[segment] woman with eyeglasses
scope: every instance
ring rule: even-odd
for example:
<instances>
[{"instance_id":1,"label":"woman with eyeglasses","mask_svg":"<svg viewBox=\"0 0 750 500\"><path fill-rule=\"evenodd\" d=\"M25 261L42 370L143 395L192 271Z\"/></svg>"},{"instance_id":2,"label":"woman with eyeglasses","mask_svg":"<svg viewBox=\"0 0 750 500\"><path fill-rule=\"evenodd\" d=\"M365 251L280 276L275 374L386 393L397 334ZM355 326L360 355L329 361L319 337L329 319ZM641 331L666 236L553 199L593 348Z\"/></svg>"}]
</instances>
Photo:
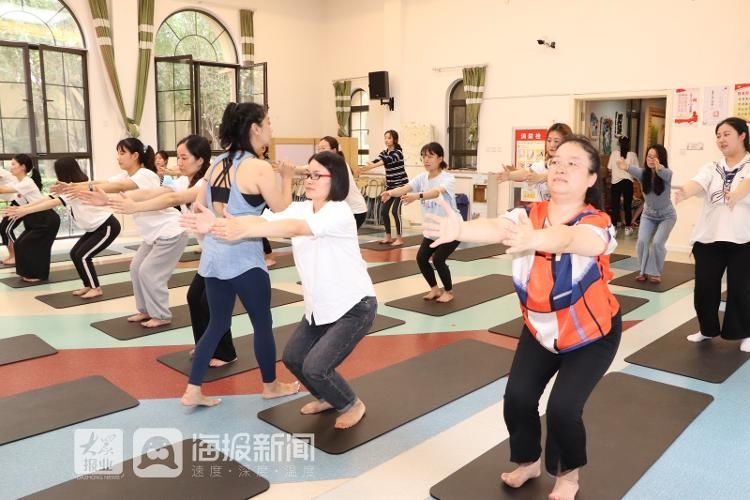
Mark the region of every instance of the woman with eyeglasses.
<instances>
[{"instance_id":1,"label":"woman with eyeglasses","mask_svg":"<svg viewBox=\"0 0 750 500\"><path fill-rule=\"evenodd\" d=\"M555 123L547 129L545 145L545 160L535 162L526 169L504 166L503 171L497 174L497 181L500 183L509 181L525 183L521 189L521 202L525 203L549 200L549 191L547 185L548 170L547 163L555 156L558 146L564 138L572 134L572 129L564 123Z\"/></svg>"},{"instance_id":2,"label":"woman with eyeglasses","mask_svg":"<svg viewBox=\"0 0 750 500\"><path fill-rule=\"evenodd\" d=\"M541 426L538 407L539 400L551 378L556 375L546 410L547 432L545 447L545 470L557 478L550 499L573 499L579 488L579 471L587 462L583 409L588 398L613 361L621 336L621 318L618 303L607 285L611 275L607 257L616 247L615 232L608 215L602 209L599 153L585 137L570 135L562 141L549 165L548 178L550 200L531 204L528 208L517 208L497 219L481 219L465 222L451 212L448 203L440 201L449 216L427 215L426 233L435 240L435 246L451 241L500 242L509 246L508 253L513 255L513 278L520 301L524 324L511 369L504 398L504 414L510 437L510 459L519 465L514 471L500 474L502 481L511 488L518 488L541 474Z\"/></svg>"},{"instance_id":3,"label":"woman with eyeglasses","mask_svg":"<svg viewBox=\"0 0 750 500\"><path fill-rule=\"evenodd\" d=\"M455 176L444 171L448 164L443 159L444 151L440 143L432 142L422 146L421 155L425 171L410 181L407 185L383 192L381 198L384 203L394 197L400 197L403 205L419 200L423 215L432 213L445 216L442 206L436 202L440 199L446 200L454 213L459 213L455 199ZM429 293L425 295L422 299L446 303L453 300L451 273L446 261L461 242L454 241L433 247L434 240L425 235L416 257L417 262L421 272L430 287ZM443 291L438 286L435 275L436 269L443 284Z\"/></svg>"},{"instance_id":4,"label":"woman with eyeglasses","mask_svg":"<svg viewBox=\"0 0 750 500\"><path fill-rule=\"evenodd\" d=\"M731 340L741 340L740 350L750 353L750 275L748 271L750 260L750 198L746 196L750 191L750 132L744 118L730 117L720 122L715 129L716 143L722 154L721 158L702 167L694 178L676 190L674 198L677 204L693 196L703 197L703 207L694 227L691 239L695 261L695 280L694 305L701 330L686 337L689 342L709 341L719 336ZM727 273L727 298L723 324L720 323L719 310L721 299L722 276Z\"/></svg>"},{"instance_id":5,"label":"woman with eyeglasses","mask_svg":"<svg viewBox=\"0 0 750 500\"><path fill-rule=\"evenodd\" d=\"M283 359L285 365L304 385L315 399L301 408L301 414L310 415L333 409L339 413L334 428L345 429L356 425L365 414L365 405L336 369L349 355L371 327L376 314L377 302L373 286L360 252L356 223L345 200L349 190L349 176L347 164L339 154L327 151L316 154L310 162L305 178L306 201L292 203L286 210L273 214L216 218L210 210L198 206L199 213L185 216L183 223L193 231L207 233L224 241L240 242L264 237L291 237L294 260L302 282L305 311L302 319L284 350Z\"/></svg>"},{"instance_id":6,"label":"woman with eyeglasses","mask_svg":"<svg viewBox=\"0 0 750 500\"><path fill-rule=\"evenodd\" d=\"M677 215L671 200L671 184L672 172L668 167L667 152L663 145L655 144L648 149L646 157L646 164L644 168L633 165L621 158L616 161L616 167L621 170L626 171L641 183L642 191L645 195L646 203L641 218L637 244L637 251L640 271L635 280L641 282L648 280L652 283L656 284L660 283L667 251L665 246L669 235L676 223Z\"/></svg>"}]
</instances>

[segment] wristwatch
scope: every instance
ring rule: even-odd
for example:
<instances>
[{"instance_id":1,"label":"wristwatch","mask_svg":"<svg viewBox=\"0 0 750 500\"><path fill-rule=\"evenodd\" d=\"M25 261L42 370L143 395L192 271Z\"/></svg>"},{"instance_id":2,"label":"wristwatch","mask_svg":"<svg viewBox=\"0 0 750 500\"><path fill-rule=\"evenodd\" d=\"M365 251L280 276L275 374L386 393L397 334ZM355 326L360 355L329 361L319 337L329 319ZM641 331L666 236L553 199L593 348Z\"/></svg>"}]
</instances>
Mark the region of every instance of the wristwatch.
<instances>
[{"instance_id":1,"label":"wristwatch","mask_svg":"<svg viewBox=\"0 0 750 500\"><path fill-rule=\"evenodd\" d=\"M419 193L419 198L422 199L424 199L424 193L422 192Z\"/></svg>"}]
</instances>

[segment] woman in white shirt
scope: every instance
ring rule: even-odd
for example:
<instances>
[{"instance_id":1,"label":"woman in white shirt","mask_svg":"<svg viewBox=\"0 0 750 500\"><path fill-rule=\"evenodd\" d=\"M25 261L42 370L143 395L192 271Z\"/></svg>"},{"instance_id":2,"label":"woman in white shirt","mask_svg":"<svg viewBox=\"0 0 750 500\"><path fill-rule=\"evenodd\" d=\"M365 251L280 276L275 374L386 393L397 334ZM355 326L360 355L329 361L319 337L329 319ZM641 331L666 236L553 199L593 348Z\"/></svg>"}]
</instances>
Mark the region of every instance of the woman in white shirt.
<instances>
[{"instance_id":1,"label":"woman in white shirt","mask_svg":"<svg viewBox=\"0 0 750 500\"><path fill-rule=\"evenodd\" d=\"M392 197L400 197L404 205L419 200L421 205L423 217L429 214L435 214L441 216L448 216L437 200L442 199L447 202L455 214L460 214L456 206L455 193L455 176L444 171L448 164L443 160L444 150L438 142L431 142L421 148L421 157L426 171L411 179L407 185L386 191L381 196L381 200L385 202ZM457 241L448 242L433 248L434 240L424 235L416 259L421 272L430 287L430 292L422 299L445 303L453 301L451 273L446 261L461 242ZM443 284L443 291L438 286L435 275L436 269Z\"/></svg>"},{"instance_id":2,"label":"woman in white shirt","mask_svg":"<svg viewBox=\"0 0 750 500\"><path fill-rule=\"evenodd\" d=\"M630 151L630 139L626 136L619 137L619 151L614 151L610 156L608 164L608 169L611 173L611 220L616 227L619 222L621 205L620 201L622 197L622 209L624 213L625 231L625 236L633 234L632 219L633 185L633 176L628 172L627 168L639 166L638 158L635 152ZM617 168L618 161L624 160L627 165L626 169Z\"/></svg>"},{"instance_id":3,"label":"woman in white shirt","mask_svg":"<svg viewBox=\"0 0 750 500\"><path fill-rule=\"evenodd\" d=\"M692 196L701 196L705 201L691 238L695 260L695 281L694 304L701 331L690 335L686 338L692 342L708 341L718 336L732 340L742 340L740 347L742 351L750 352L750 276L747 269L750 259L750 198L746 197L750 180L750 133L745 119L730 117L719 123L715 129L717 145L723 156L720 160L708 164L701 168L698 174L675 192L674 199L676 204ZM721 283L725 270L727 275L727 298L723 326L719 319L719 308L721 300Z\"/></svg>"},{"instance_id":4,"label":"woman in white shirt","mask_svg":"<svg viewBox=\"0 0 750 500\"><path fill-rule=\"evenodd\" d=\"M547 164L555 155L558 147L564 138L572 134L572 130L566 123L555 123L548 128L545 144L545 160L535 162L526 169L503 166L504 170L496 176L499 183L510 181L524 183L521 192L521 203L548 201L550 197L547 181L548 170Z\"/></svg>"},{"instance_id":5,"label":"woman in white shirt","mask_svg":"<svg viewBox=\"0 0 750 500\"><path fill-rule=\"evenodd\" d=\"M1 218L0 223L0 237L2 240L2 244L8 248L9 255L2 263L8 266L15 265L15 252L14 248L15 234L15 230L22 220L18 219L12 219L6 216ZM20 181L17 177L7 170L0 168L0 199L7 202L10 202L10 206L19 206L15 199L18 193L12 186ZM33 172L34 168L31 158L25 154L18 154L11 159L10 166L12 171L23 174L22 178L26 176L28 172ZM41 176L37 173L39 184L39 189L41 189Z\"/></svg>"},{"instance_id":6,"label":"woman in white shirt","mask_svg":"<svg viewBox=\"0 0 750 500\"><path fill-rule=\"evenodd\" d=\"M68 195L58 195L47 199L43 199L27 205L9 208L6 212L10 217L17 218L24 217L32 213L36 213L62 206L68 207L73 221L77 227L86 232L73 247L70 252L71 259L83 283L83 287L72 294L87 299L97 297L103 294L92 259L111 244L119 234L121 229L119 222L108 209L86 206L83 202ZM67 157L56 160L54 164L54 169L58 182L87 182L88 178L74 158Z\"/></svg>"},{"instance_id":7,"label":"woman in white shirt","mask_svg":"<svg viewBox=\"0 0 750 500\"><path fill-rule=\"evenodd\" d=\"M367 204L361 192L358 188L351 168L347 164L347 169L349 177L349 190L345 201L350 207L354 216L358 229L362 226L366 219L367 215ZM338 140L331 136L326 136L319 141L318 148L318 152L331 151L343 156L343 154L340 150Z\"/></svg>"},{"instance_id":8,"label":"woman in white shirt","mask_svg":"<svg viewBox=\"0 0 750 500\"><path fill-rule=\"evenodd\" d=\"M60 218L54 210L48 209L23 217L25 231L16 239L13 232L19 220L8 223L6 231L9 247L12 242L15 255L12 253L6 263L12 263L15 256L16 271L23 281L36 282L48 279L49 275L51 256L51 249L58 232L60 224ZM42 181L38 167L34 166L31 158L26 155L18 155L12 160L10 172L17 181L0 187L0 193L13 195L13 202L17 205L21 206L36 202L45 198L41 193Z\"/></svg>"},{"instance_id":9,"label":"woman in white shirt","mask_svg":"<svg viewBox=\"0 0 750 500\"><path fill-rule=\"evenodd\" d=\"M192 230L201 233L211 232L215 237L227 240L266 237L291 237L294 259L303 287L305 314L285 349L283 359L286 366L305 386L316 399L300 408L303 415L316 414L332 408L340 412L334 427L342 429L356 425L365 414L365 406L336 369L352 351L369 330L375 318L377 303L373 286L360 252L356 224L348 204L344 201L349 191L349 174L344 158L332 152L323 152L315 155L310 163L305 182L306 201L293 203L284 211L269 215L215 218L212 212L201 205L196 205L200 213L183 216L183 223Z\"/></svg>"},{"instance_id":10,"label":"woman in white shirt","mask_svg":"<svg viewBox=\"0 0 750 500\"><path fill-rule=\"evenodd\" d=\"M138 313L127 318L131 322L139 322L143 327L152 328L171 323L171 312L169 308L167 283L187 243L188 236L179 225L180 212L172 207L166 209L135 214L133 218L135 225L143 240L131 262L130 271ZM158 189L161 181L155 171L153 148L145 145L139 140L131 137L121 140L117 146L117 160L122 172L106 181L97 181L86 183L60 184L57 189L64 194L78 194L83 199L88 201L92 195L80 194L87 190L92 193L95 186L99 192L116 193L138 189ZM129 197L129 192L119 195Z\"/></svg>"}]
</instances>

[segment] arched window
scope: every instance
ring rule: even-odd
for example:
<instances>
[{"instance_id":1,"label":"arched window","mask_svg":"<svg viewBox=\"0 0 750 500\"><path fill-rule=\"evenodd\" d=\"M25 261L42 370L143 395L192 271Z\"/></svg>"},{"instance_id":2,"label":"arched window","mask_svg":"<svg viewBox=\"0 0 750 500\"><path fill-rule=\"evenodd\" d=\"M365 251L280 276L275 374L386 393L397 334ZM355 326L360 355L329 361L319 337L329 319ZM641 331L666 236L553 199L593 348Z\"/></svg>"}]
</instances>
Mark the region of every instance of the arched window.
<instances>
[{"instance_id":1,"label":"arched window","mask_svg":"<svg viewBox=\"0 0 750 500\"><path fill-rule=\"evenodd\" d=\"M462 79L453 86L450 92L449 99L449 125L448 129L449 141L449 156L448 163L451 168L467 168L476 169L477 159L477 154L476 145L469 144L468 137L466 119L466 96L464 90L464 83Z\"/></svg>"},{"instance_id":2,"label":"arched window","mask_svg":"<svg viewBox=\"0 0 750 500\"><path fill-rule=\"evenodd\" d=\"M54 181L53 162L64 155L75 157L83 169L91 177L90 125L86 55L84 40L79 24L65 3L57 0L0 0L0 164L7 165L14 154L27 153L38 162L46 186ZM60 235L70 235L74 231L64 209Z\"/></svg>"},{"instance_id":3,"label":"arched window","mask_svg":"<svg viewBox=\"0 0 750 500\"><path fill-rule=\"evenodd\" d=\"M265 63L242 67L237 64L238 58L235 45L228 31L218 20L207 13L195 10L182 10L172 14L160 25L155 38L155 53L158 141L158 148L173 152L180 139L192 133L203 135L211 141L213 150L219 151L218 131L224 109L229 102L244 102L251 101L266 104Z\"/></svg>"},{"instance_id":4,"label":"arched window","mask_svg":"<svg viewBox=\"0 0 750 500\"><path fill-rule=\"evenodd\" d=\"M369 157L369 151L368 138L369 130L367 125L368 121L369 103L369 94L364 90L360 88L352 92L351 101L351 110L349 128L351 137L358 138L358 165L365 165Z\"/></svg>"}]
</instances>

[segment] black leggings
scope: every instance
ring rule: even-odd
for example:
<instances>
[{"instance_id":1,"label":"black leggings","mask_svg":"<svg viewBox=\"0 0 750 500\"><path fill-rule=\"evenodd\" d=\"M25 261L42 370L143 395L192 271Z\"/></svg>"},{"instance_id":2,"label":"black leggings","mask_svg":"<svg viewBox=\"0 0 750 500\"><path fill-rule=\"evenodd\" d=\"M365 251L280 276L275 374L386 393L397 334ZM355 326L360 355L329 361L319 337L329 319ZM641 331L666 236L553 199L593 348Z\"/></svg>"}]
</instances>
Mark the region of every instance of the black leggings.
<instances>
[{"instance_id":1,"label":"black leggings","mask_svg":"<svg viewBox=\"0 0 750 500\"><path fill-rule=\"evenodd\" d=\"M391 224L389 212L392 213L395 223L397 236L401 236L402 232L401 215L400 211L401 203L400 197L390 197L382 206L381 214L385 230L386 236L391 235Z\"/></svg>"},{"instance_id":2,"label":"black leggings","mask_svg":"<svg viewBox=\"0 0 750 500\"><path fill-rule=\"evenodd\" d=\"M17 219L13 220L7 217L3 217L0 221L0 237L2 240L2 245L8 246L10 242L15 242L15 238L14 231L19 224L21 223L21 219ZM9 206L19 206L14 200Z\"/></svg>"},{"instance_id":3,"label":"black leggings","mask_svg":"<svg viewBox=\"0 0 750 500\"><path fill-rule=\"evenodd\" d=\"M210 361L222 336L230 329L235 300L238 295L253 325L254 350L263 382L270 383L276 379L276 350L272 327L272 319L270 307L271 295L270 276L265 270L255 267L238 276L226 280L210 277L205 278L205 283L210 315L208 327L196 346L189 381L192 385L201 385Z\"/></svg>"},{"instance_id":4,"label":"black leggings","mask_svg":"<svg viewBox=\"0 0 750 500\"><path fill-rule=\"evenodd\" d=\"M611 202L612 210L611 219L613 224L617 225L620 218L620 199L622 196L623 202L622 207L623 209L626 226L632 226L632 212L633 190L633 182L626 179L611 185Z\"/></svg>"},{"instance_id":5,"label":"black leggings","mask_svg":"<svg viewBox=\"0 0 750 500\"><path fill-rule=\"evenodd\" d=\"M264 254L267 255L271 254L273 251L272 247L269 240L266 238L262 238L263 250Z\"/></svg>"},{"instance_id":6,"label":"black leggings","mask_svg":"<svg viewBox=\"0 0 750 500\"><path fill-rule=\"evenodd\" d=\"M209 323L210 314L204 278L196 273L187 291L187 299L195 343L196 346L206 331ZM221 338L216 349L212 357L227 362L234 360L237 356L232 339L231 329L229 329Z\"/></svg>"},{"instance_id":7,"label":"black leggings","mask_svg":"<svg viewBox=\"0 0 750 500\"><path fill-rule=\"evenodd\" d=\"M364 223L367 217L367 212L363 212L358 214L354 214L354 216L356 223L357 229L359 229Z\"/></svg>"},{"instance_id":8,"label":"black leggings","mask_svg":"<svg viewBox=\"0 0 750 500\"><path fill-rule=\"evenodd\" d=\"M50 209L39 212L31 213L23 218L25 230L14 242L16 254L16 274L22 277L47 280L49 276L51 257L51 248L57 236L60 224L60 218L54 210Z\"/></svg>"},{"instance_id":9,"label":"black leggings","mask_svg":"<svg viewBox=\"0 0 750 500\"><path fill-rule=\"evenodd\" d=\"M92 259L100 252L107 248L116 238L120 234L121 228L120 223L113 214L107 220L96 229L85 233L76 243L72 248L70 252L70 256L80 277L83 282L84 287L95 288L99 288L99 280Z\"/></svg>"},{"instance_id":10,"label":"black leggings","mask_svg":"<svg viewBox=\"0 0 750 500\"><path fill-rule=\"evenodd\" d=\"M700 327L700 331L704 336L713 337L720 335L724 338L737 340L750 337L750 276L748 270L750 259L750 243L741 244L721 241L706 244L697 242L693 246L693 254L695 258L695 277L694 304ZM721 282L725 269L727 274L727 300L723 326L719 322L719 309L721 298Z\"/></svg>"},{"instance_id":11,"label":"black leggings","mask_svg":"<svg viewBox=\"0 0 750 500\"><path fill-rule=\"evenodd\" d=\"M538 408L540 397L551 378L557 373L557 377L551 391L546 411L547 433L545 448L545 468L550 474L555 475L581 467L587 463L586 448L586 434L582 416L584 406L592 391L611 365L619 345L622 326L621 317L619 313L612 318L612 327L608 335L587 345L563 354L556 354L546 349L532 336L527 327L523 328L512 365L504 397L504 417L510 436L511 461L517 463L535 462L541 455L541 424Z\"/></svg>"},{"instance_id":12,"label":"black leggings","mask_svg":"<svg viewBox=\"0 0 750 500\"><path fill-rule=\"evenodd\" d=\"M419 268L427 283L432 287L436 287L437 283L433 266L437 271L446 291L452 290L452 281L449 267L446 263L447 259L461 242L455 241L443 244L435 248L430 247L434 240L424 237L416 257ZM430 257L432 257L432 266L430 263Z\"/></svg>"}]
</instances>

